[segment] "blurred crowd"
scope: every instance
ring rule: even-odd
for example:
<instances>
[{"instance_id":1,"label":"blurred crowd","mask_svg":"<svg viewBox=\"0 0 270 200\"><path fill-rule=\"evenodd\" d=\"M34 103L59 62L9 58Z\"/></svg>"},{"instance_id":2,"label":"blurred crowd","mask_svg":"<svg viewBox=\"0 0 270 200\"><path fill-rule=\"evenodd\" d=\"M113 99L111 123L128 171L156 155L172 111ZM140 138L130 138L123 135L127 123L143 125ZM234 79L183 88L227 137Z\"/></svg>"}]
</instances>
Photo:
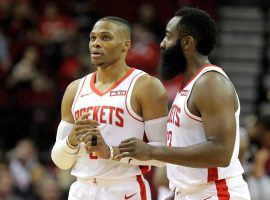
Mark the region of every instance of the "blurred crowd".
<instances>
[{"instance_id":1,"label":"blurred crowd","mask_svg":"<svg viewBox=\"0 0 270 200\"><path fill-rule=\"evenodd\" d=\"M42 0L37 1L31 0L0 0L0 128L1 132L0 139L0 200L34 199L47 200L67 199L67 194L70 184L74 179L69 175L69 171L58 170L53 164L50 158L50 151L55 139L56 130L60 119L60 107L62 96L67 85L72 81L94 70L90 63L90 59L88 47L89 33L96 20L105 15L116 15L132 22L132 47L127 57L127 63L131 66L141 69L152 75L157 75L157 69L159 57L159 44L164 34L164 29L167 21L180 6L194 4L208 11L212 16L216 17L215 8L215 1L209 0L203 2L188 0L180 1L162 1L154 0L150 1L136 0L131 1L119 0L118 4L104 0L60 0L56 1ZM270 196L270 144L270 115L253 118L248 125L244 125L241 131L241 142L240 157L245 169L245 177L249 184L251 193L254 200L263 200ZM158 169L147 175L152 184L153 190L153 199L158 199L157 194L161 197L163 193L166 194L168 185L164 169ZM181 80L181 76L175 79L164 83L168 92L170 103L174 97L178 84Z\"/></svg>"}]
</instances>

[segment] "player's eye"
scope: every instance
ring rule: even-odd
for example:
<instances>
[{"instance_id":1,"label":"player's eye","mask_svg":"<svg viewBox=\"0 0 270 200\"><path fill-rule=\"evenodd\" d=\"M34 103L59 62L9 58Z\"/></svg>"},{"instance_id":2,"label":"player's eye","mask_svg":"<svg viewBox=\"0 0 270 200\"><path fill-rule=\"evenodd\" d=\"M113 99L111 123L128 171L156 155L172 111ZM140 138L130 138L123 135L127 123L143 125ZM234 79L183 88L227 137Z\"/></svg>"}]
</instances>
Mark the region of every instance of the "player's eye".
<instances>
[{"instance_id":1,"label":"player's eye","mask_svg":"<svg viewBox=\"0 0 270 200\"><path fill-rule=\"evenodd\" d=\"M94 36L90 36L90 41L95 41L96 37Z\"/></svg>"},{"instance_id":2,"label":"player's eye","mask_svg":"<svg viewBox=\"0 0 270 200\"><path fill-rule=\"evenodd\" d=\"M108 35L105 35L101 38L104 40L111 40L112 38L112 37Z\"/></svg>"},{"instance_id":3,"label":"player's eye","mask_svg":"<svg viewBox=\"0 0 270 200\"><path fill-rule=\"evenodd\" d=\"M166 33L165 36L165 38L169 39L170 37L170 35Z\"/></svg>"}]
</instances>

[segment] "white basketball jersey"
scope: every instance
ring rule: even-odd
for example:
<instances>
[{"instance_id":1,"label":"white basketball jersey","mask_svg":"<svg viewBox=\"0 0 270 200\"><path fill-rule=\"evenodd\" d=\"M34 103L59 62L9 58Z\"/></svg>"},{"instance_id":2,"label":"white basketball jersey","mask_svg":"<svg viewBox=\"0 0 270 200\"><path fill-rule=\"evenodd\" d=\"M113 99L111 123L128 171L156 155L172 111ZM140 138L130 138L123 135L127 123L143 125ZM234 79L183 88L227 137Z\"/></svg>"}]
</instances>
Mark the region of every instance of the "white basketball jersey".
<instances>
[{"instance_id":1,"label":"white basketball jersey","mask_svg":"<svg viewBox=\"0 0 270 200\"><path fill-rule=\"evenodd\" d=\"M167 126L167 146L184 147L201 143L206 142L206 138L202 122L202 118L194 115L190 112L187 105L187 101L192 91L193 86L197 79L207 72L212 71L218 72L224 76L229 80L229 79L225 73L221 68L209 64L202 67L197 73L182 90L178 92L170 110ZM238 158L239 148L239 124L240 104L238 99L238 108L235 113L236 129L236 133L234 148L230 163L228 167L208 168L194 168L171 164L167 164L167 172L171 187L176 187L183 191L190 191L197 185L217 180L229 178L243 174L243 169Z\"/></svg>"},{"instance_id":2,"label":"white basketball jersey","mask_svg":"<svg viewBox=\"0 0 270 200\"><path fill-rule=\"evenodd\" d=\"M131 137L135 137L143 140L144 134L144 123L142 117L138 116L131 108L130 99L133 88L136 81L139 77L146 74L145 72L132 68L124 75L124 76L105 92L99 91L95 86L95 82L96 72L88 75L81 79L77 91L72 107L72 111L75 121L85 112L89 112L90 114L89 119L97 120L100 124L100 131L106 143L110 146L118 146L121 142L121 141ZM71 174L77 177L82 178L118 179L142 174L142 170L147 170L146 167L142 168L138 166L122 163L115 161L110 161L97 158L95 154L88 154L85 149L84 143L81 143L76 161L72 169Z\"/></svg>"}]
</instances>

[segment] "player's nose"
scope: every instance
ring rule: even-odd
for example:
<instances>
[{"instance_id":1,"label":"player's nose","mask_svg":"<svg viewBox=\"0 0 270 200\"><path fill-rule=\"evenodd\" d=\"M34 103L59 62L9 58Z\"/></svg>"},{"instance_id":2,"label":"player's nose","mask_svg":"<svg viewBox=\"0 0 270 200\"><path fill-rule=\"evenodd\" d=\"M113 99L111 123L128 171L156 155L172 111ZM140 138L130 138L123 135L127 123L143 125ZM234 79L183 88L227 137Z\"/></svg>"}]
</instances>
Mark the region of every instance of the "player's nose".
<instances>
[{"instance_id":1,"label":"player's nose","mask_svg":"<svg viewBox=\"0 0 270 200\"><path fill-rule=\"evenodd\" d=\"M165 49L166 47L165 39L164 38L160 44L160 48L162 49Z\"/></svg>"}]
</instances>

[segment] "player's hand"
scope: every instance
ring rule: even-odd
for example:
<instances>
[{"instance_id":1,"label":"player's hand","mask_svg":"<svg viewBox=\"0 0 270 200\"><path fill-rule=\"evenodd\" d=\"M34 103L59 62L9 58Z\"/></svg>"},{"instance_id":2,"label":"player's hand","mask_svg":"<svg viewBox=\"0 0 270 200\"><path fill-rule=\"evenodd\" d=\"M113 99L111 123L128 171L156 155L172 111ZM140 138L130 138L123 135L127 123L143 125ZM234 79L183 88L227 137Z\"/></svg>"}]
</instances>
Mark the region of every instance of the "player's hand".
<instances>
[{"instance_id":1,"label":"player's hand","mask_svg":"<svg viewBox=\"0 0 270 200\"><path fill-rule=\"evenodd\" d=\"M118 158L122 158L129 157L137 159L142 161L151 160L152 156L152 150L153 150L152 146L142 141L137 138L131 138L121 142L121 143L119 146L120 154L116 156L116 160Z\"/></svg>"},{"instance_id":2,"label":"player's hand","mask_svg":"<svg viewBox=\"0 0 270 200\"><path fill-rule=\"evenodd\" d=\"M103 138L98 127L95 127L88 129L87 132L82 135L82 140L85 144L85 147L88 153L91 153L93 152L99 157L97 158L108 159L110 158L110 149Z\"/></svg>"},{"instance_id":3,"label":"player's hand","mask_svg":"<svg viewBox=\"0 0 270 200\"><path fill-rule=\"evenodd\" d=\"M87 129L93 128L98 126L99 124L98 122L94 120L90 120L88 119L89 115L89 113L84 113L74 124L74 125L71 131L68 136L68 140L69 144L75 147L82 142L82 138L81 140L82 135L86 133L89 130Z\"/></svg>"}]
</instances>

